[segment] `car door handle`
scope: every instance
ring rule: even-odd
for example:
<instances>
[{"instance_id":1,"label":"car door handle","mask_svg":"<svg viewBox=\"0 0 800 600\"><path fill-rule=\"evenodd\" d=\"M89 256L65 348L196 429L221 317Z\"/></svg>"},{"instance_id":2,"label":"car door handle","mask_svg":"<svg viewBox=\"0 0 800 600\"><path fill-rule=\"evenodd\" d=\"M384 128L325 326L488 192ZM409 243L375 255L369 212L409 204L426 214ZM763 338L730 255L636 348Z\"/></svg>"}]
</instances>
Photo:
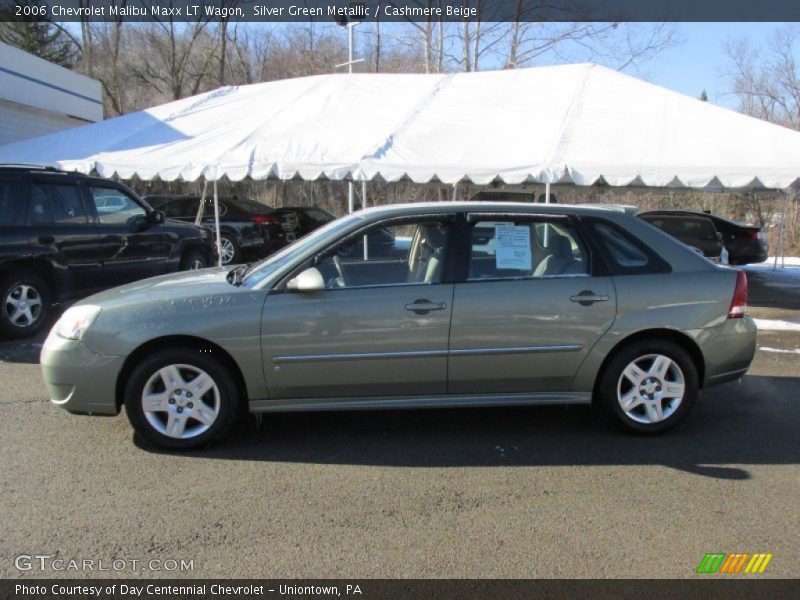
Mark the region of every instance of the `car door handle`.
<instances>
[{"instance_id":1,"label":"car door handle","mask_svg":"<svg viewBox=\"0 0 800 600\"><path fill-rule=\"evenodd\" d=\"M446 307L446 303L442 302L432 302L426 299L418 299L411 303L405 305L405 309L421 315L433 311L444 310Z\"/></svg>"},{"instance_id":2,"label":"car door handle","mask_svg":"<svg viewBox=\"0 0 800 600\"><path fill-rule=\"evenodd\" d=\"M588 306L596 302L602 302L610 300L608 294L595 294L593 291L585 290L576 295L571 296L570 299L572 302L576 302L584 306Z\"/></svg>"},{"instance_id":3,"label":"car door handle","mask_svg":"<svg viewBox=\"0 0 800 600\"><path fill-rule=\"evenodd\" d=\"M55 243L55 239L53 236L45 235L44 236L40 236L38 239L39 243L43 245L52 245Z\"/></svg>"}]
</instances>

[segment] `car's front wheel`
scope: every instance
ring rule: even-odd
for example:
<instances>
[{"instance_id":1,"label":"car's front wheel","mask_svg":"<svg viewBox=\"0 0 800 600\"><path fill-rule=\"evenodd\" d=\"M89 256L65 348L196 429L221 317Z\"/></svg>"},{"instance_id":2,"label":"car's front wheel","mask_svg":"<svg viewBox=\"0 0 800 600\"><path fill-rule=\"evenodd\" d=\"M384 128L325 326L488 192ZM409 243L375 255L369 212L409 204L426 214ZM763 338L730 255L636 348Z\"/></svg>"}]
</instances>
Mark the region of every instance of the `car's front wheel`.
<instances>
[{"instance_id":1,"label":"car's front wheel","mask_svg":"<svg viewBox=\"0 0 800 600\"><path fill-rule=\"evenodd\" d=\"M666 340L636 342L614 354L602 374L598 391L601 401L606 409L624 429L641 433L653 433L663 431L677 425L689 412L699 393L699 379L697 367L691 357L679 344Z\"/></svg>"},{"instance_id":2,"label":"car's front wheel","mask_svg":"<svg viewBox=\"0 0 800 600\"><path fill-rule=\"evenodd\" d=\"M150 355L134 368L125 386L125 402L126 412L133 427L142 437L160 446L175 449L187 449L202 446L222 436L234 421L238 396L235 383L225 366L211 356L206 355L199 349L185 348L163 350Z\"/></svg>"}]
</instances>

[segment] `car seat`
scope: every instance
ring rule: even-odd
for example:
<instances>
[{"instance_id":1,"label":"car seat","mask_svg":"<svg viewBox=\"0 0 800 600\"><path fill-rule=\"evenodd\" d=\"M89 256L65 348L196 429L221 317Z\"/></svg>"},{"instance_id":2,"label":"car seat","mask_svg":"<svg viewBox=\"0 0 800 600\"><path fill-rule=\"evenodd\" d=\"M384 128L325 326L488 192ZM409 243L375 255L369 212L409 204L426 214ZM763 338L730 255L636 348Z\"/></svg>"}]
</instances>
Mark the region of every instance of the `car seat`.
<instances>
[{"instance_id":1,"label":"car seat","mask_svg":"<svg viewBox=\"0 0 800 600\"><path fill-rule=\"evenodd\" d=\"M548 250L551 250L552 254L543 259L537 266L533 274L534 277L550 276L579 273L581 272L581 263L574 258L572 250L572 246L569 238L554 231L550 231Z\"/></svg>"}]
</instances>

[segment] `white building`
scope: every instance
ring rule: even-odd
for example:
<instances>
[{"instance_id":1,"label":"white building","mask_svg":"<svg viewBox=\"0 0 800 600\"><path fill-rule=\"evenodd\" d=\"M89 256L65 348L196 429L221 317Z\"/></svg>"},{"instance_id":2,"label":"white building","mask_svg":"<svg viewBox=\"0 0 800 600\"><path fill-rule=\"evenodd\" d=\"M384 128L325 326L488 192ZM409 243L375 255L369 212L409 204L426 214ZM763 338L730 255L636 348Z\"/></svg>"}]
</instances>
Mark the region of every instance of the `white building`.
<instances>
[{"instance_id":1,"label":"white building","mask_svg":"<svg viewBox=\"0 0 800 600\"><path fill-rule=\"evenodd\" d=\"M27 53L4 43L0 43L0 145L102 120L103 116L102 92L100 82Z\"/></svg>"}]
</instances>

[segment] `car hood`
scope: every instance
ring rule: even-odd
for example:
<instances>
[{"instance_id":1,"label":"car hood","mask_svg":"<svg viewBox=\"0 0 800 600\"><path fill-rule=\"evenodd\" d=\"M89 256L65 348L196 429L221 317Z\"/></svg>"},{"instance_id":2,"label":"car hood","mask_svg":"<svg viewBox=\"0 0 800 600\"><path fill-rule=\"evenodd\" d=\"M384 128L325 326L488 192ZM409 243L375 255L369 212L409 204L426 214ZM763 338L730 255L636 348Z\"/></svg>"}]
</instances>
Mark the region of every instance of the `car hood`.
<instances>
[{"instance_id":1,"label":"car hood","mask_svg":"<svg viewBox=\"0 0 800 600\"><path fill-rule=\"evenodd\" d=\"M200 270L175 273L149 278L106 290L88 297L77 304L94 304L107 307L123 304L127 305L135 303L146 305L164 301L172 302L183 299L209 297L234 293L242 289L227 282L227 275L231 268L232 267L217 267Z\"/></svg>"}]
</instances>

